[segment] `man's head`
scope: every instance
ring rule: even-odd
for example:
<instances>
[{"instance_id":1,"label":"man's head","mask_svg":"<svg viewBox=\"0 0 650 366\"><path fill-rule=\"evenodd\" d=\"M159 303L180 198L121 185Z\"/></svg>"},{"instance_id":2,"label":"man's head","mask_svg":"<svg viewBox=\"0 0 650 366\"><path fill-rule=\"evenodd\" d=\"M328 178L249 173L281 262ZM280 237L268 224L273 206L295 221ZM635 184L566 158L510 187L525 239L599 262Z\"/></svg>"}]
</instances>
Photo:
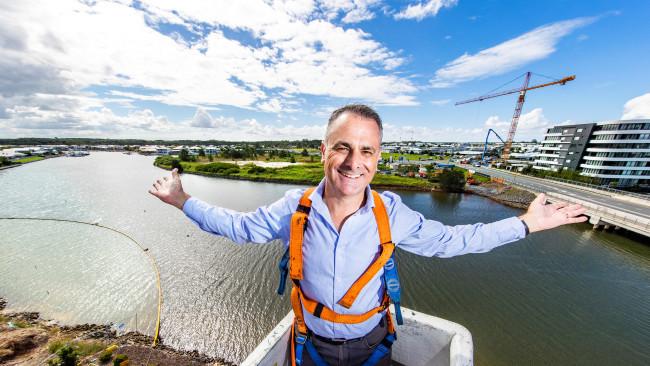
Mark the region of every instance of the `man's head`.
<instances>
[{"instance_id":1,"label":"man's head","mask_svg":"<svg viewBox=\"0 0 650 366\"><path fill-rule=\"evenodd\" d=\"M329 120L324 141L321 145L322 160L326 178L326 194L342 198L355 197L363 194L367 186L373 178L376 171L379 157L382 133L382 126L380 117L373 109L364 105L348 105L334 111Z\"/></svg>"}]
</instances>

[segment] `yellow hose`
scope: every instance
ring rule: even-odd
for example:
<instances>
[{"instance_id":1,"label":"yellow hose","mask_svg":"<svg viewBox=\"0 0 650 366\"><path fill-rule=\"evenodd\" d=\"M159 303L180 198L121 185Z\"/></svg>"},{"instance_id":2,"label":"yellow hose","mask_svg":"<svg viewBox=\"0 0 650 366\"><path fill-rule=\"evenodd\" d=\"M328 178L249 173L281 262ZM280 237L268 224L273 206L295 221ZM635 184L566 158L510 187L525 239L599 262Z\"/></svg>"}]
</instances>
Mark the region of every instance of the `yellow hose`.
<instances>
[{"instance_id":1,"label":"yellow hose","mask_svg":"<svg viewBox=\"0 0 650 366\"><path fill-rule=\"evenodd\" d=\"M154 269L156 276L158 295L157 317L155 331L152 344L153 348L157 345L160 326L162 303L162 292L159 269L154 257L150 253L147 248L144 247L129 235L116 229L97 223L92 223L74 220L50 218L19 217L0 217L0 220L27 220L50 221L64 222L75 223L99 227L110 230L127 238L139 247L142 251L150 260Z\"/></svg>"}]
</instances>

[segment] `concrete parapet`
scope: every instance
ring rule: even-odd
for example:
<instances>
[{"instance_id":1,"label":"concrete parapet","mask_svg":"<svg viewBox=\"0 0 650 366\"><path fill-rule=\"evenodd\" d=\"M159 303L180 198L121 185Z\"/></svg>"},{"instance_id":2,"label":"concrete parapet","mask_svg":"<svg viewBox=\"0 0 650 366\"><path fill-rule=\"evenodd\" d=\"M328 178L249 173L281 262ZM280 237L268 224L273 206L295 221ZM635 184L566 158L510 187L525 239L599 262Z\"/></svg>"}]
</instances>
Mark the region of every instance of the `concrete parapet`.
<instances>
[{"instance_id":1,"label":"concrete parapet","mask_svg":"<svg viewBox=\"0 0 650 366\"><path fill-rule=\"evenodd\" d=\"M606 207L587 201L570 196L552 192L548 192L547 196L550 201L556 202L561 201L571 203L576 203L580 204L587 209L586 215L590 217L589 223L594 225L594 230L604 225L608 228L611 227L620 227L646 236L650 236L650 219L618 210Z\"/></svg>"}]
</instances>

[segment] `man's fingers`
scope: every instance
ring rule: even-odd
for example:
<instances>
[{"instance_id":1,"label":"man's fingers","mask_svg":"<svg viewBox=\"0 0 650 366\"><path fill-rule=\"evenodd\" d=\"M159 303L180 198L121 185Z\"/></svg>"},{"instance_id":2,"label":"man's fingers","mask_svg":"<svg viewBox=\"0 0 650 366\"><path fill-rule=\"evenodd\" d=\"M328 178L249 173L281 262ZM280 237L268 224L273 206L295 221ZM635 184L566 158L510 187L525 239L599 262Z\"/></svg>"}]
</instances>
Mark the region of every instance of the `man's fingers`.
<instances>
[{"instance_id":1,"label":"man's fingers","mask_svg":"<svg viewBox=\"0 0 650 366\"><path fill-rule=\"evenodd\" d=\"M562 209L568 206L568 203L566 202L558 202L551 205L554 209L562 211Z\"/></svg>"},{"instance_id":2,"label":"man's fingers","mask_svg":"<svg viewBox=\"0 0 650 366\"><path fill-rule=\"evenodd\" d=\"M165 177L162 178L165 182L168 181L169 178L165 176Z\"/></svg>"},{"instance_id":3,"label":"man's fingers","mask_svg":"<svg viewBox=\"0 0 650 366\"><path fill-rule=\"evenodd\" d=\"M580 216L576 217L573 217L568 219L568 222L571 223L577 223L584 222L588 220L588 217L584 216Z\"/></svg>"},{"instance_id":4,"label":"man's fingers","mask_svg":"<svg viewBox=\"0 0 650 366\"><path fill-rule=\"evenodd\" d=\"M546 201L546 196L544 193L540 193L533 201L531 204L531 205L534 204L544 205Z\"/></svg>"},{"instance_id":5,"label":"man's fingers","mask_svg":"<svg viewBox=\"0 0 650 366\"><path fill-rule=\"evenodd\" d=\"M152 184L154 185L153 186L156 190L156 191L160 190L161 186L161 184L157 182L156 182Z\"/></svg>"},{"instance_id":6,"label":"man's fingers","mask_svg":"<svg viewBox=\"0 0 650 366\"><path fill-rule=\"evenodd\" d=\"M178 169L176 168L175 167L172 171L172 178L177 179L175 178L179 178Z\"/></svg>"},{"instance_id":7,"label":"man's fingers","mask_svg":"<svg viewBox=\"0 0 650 366\"><path fill-rule=\"evenodd\" d=\"M586 213L586 209L581 207L575 210L570 211L569 214L570 217L577 217Z\"/></svg>"},{"instance_id":8,"label":"man's fingers","mask_svg":"<svg viewBox=\"0 0 650 366\"><path fill-rule=\"evenodd\" d=\"M156 184L163 185L163 181L162 183L161 179L158 179L156 182L158 183Z\"/></svg>"}]
</instances>

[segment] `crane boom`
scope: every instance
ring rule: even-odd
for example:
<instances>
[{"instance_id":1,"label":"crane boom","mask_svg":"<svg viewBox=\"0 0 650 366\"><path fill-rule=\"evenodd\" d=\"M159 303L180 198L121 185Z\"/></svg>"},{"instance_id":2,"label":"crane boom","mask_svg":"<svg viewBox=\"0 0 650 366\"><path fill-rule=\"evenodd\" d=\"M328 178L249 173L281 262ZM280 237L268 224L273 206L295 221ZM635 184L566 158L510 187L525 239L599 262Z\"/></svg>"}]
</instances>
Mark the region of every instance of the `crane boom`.
<instances>
[{"instance_id":1,"label":"crane boom","mask_svg":"<svg viewBox=\"0 0 650 366\"><path fill-rule=\"evenodd\" d=\"M512 144L517 127L518 122L525 100L526 93L527 91L541 88L557 84L564 85L568 82L573 80L577 77L573 75L552 82L530 86L528 85L532 74L531 72L526 72L523 86L519 88L486 95L454 103L456 105L460 105L475 102L506 95L517 93L519 93L519 95L514 113L512 119L507 139L504 145L504 150L502 154L502 158L505 162L509 157Z\"/></svg>"},{"instance_id":2,"label":"crane boom","mask_svg":"<svg viewBox=\"0 0 650 366\"><path fill-rule=\"evenodd\" d=\"M482 101L488 99L506 95L522 92L522 88L518 88L492 94L490 94L470 99L461 101L455 103L455 105L460 105L478 101ZM535 85L530 87L526 88L526 91L540 88L557 84L564 85L569 81L575 80L576 76L572 75L553 82Z\"/></svg>"}]
</instances>

